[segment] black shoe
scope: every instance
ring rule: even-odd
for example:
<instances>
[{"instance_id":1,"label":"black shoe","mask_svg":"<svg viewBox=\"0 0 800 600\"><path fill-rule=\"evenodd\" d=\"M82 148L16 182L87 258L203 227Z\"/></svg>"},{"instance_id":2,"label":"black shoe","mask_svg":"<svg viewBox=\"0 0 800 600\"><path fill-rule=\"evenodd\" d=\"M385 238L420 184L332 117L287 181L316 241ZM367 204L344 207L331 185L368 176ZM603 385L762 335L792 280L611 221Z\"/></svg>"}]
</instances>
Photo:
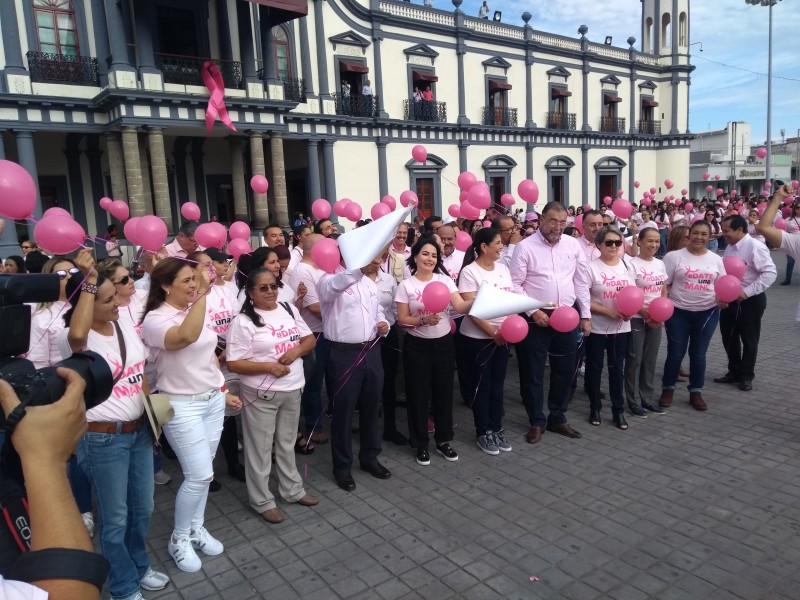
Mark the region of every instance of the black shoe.
<instances>
[{"instance_id":1,"label":"black shoe","mask_svg":"<svg viewBox=\"0 0 800 600\"><path fill-rule=\"evenodd\" d=\"M639 417L646 418L647 414L643 407L638 405L629 404L629 409L632 414Z\"/></svg>"},{"instance_id":2,"label":"black shoe","mask_svg":"<svg viewBox=\"0 0 800 600\"><path fill-rule=\"evenodd\" d=\"M743 391L751 391L752 389L752 382L749 380L742 380L739 384L739 389Z\"/></svg>"},{"instance_id":3,"label":"black shoe","mask_svg":"<svg viewBox=\"0 0 800 600\"><path fill-rule=\"evenodd\" d=\"M445 443L436 446L436 451L445 458L448 462L454 462L458 460L458 455L449 443Z\"/></svg>"},{"instance_id":4,"label":"black shoe","mask_svg":"<svg viewBox=\"0 0 800 600\"><path fill-rule=\"evenodd\" d=\"M716 378L715 377L713 381L716 383L738 383L737 379L732 373L728 372L724 376Z\"/></svg>"},{"instance_id":5,"label":"black shoe","mask_svg":"<svg viewBox=\"0 0 800 600\"><path fill-rule=\"evenodd\" d=\"M420 465L425 466L430 465L430 456L428 450L424 448L417 449L416 462Z\"/></svg>"},{"instance_id":6,"label":"black shoe","mask_svg":"<svg viewBox=\"0 0 800 600\"><path fill-rule=\"evenodd\" d=\"M619 414L613 416L614 423L619 429L624 430L628 430L628 424L623 414Z\"/></svg>"},{"instance_id":7,"label":"black shoe","mask_svg":"<svg viewBox=\"0 0 800 600\"><path fill-rule=\"evenodd\" d=\"M395 430L391 431L384 431L383 436L383 440L392 442L396 445L401 446L405 446L407 443L407 438L399 432Z\"/></svg>"},{"instance_id":8,"label":"black shoe","mask_svg":"<svg viewBox=\"0 0 800 600\"><path fill-rule=\"evenodd\" d=\"M790 280L787 279L780 283L781 286L786 286L791 284Z\"/></svg>"},{"instance_id":9,"label":"black shoe","mask_svg":"<svg viewBox=\"0 0 800 600\"><path fill-rule=\"evenodd\" d=\"M216 492L221 490L221 484L217 481L214 478L210 483L209 491L212 492Z\"/></svg>"},{"instance_id":10,"label":"black shoe","mask_svg":"<svg viewBox=\"0 0 800 600\"><path fill-rule=\"evenodd\" d=\"M246 482L245 471L245 467L241 463L237 463L229 467L228 472L229 476L242 482Z\"/></svg>"},{"instance_id":11,"label":"black shoe","mask_svg":"<svg viewBox=\"0 0 800 600\"><path fill-rule=\"evenodd\" d=\"M391 478L391 472L386 468L378 462L367 465L361 465L361 470L367 472L371 475L376 478L385 480Z\"/></svg>"},{"instance_id":12,"label":"black shoe","mask_svg":"<svg viewBox=\"0 0 800 600\"><path fill-rule=\"evenodd\" d=\"M651 403L649 404L643 403L642 407L649 412L659 415L666 414L666 410L657 404Z\"/></svg>"},{"instance_id":13,"label":"black shoe","mask_svg":"<svg viewBox=\"0 0 800 600\"><path fill-rule=\"evenodd\" d=\"M601 422L600 411L591 408L590 413L589 421L591 425L596 426L600 426Z\"/></svg>"},{"instance_id":14,"label":"black shoe","mask_svg":"<svg viewBox=\"0 0 800 600\"><path fill-rule=\"evenodd\" d=\"M353 492L356 488L356 484L350 472L342 474L334 474L337 485L343 490L347 492Z\"/></svg>"}]
</instances>

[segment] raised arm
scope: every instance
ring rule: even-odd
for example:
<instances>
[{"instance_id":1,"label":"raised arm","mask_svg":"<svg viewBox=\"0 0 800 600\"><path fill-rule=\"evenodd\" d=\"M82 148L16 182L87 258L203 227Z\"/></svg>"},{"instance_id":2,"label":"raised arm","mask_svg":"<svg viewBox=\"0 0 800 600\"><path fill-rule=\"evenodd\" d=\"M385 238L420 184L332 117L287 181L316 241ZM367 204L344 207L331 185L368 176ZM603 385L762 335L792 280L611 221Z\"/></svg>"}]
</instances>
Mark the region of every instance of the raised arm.
<instances>
[{"instance_id":1,"label":"raised arm","mask_svg":"<svg viewBox=\"0 0 800 600\"><path fill-rule=\"evenodd\" d=\"M757 232L765 237L765 238L774 248L780 248L782 241L782 231L774 226L775 215L786 198L792 195L792 190L789 185L785 184L775 190L772 201L768 205L755 227Z\"/></svg>"},{"instance_id":2,"label":"raised arm","mask_svg":"<svg viewBox=\"0 0 800 600\"><path fill-rule=\"evenodd\" d=\"M86 349L89 331L93 321L94 304L96 295L96 287L94 293L91 286L96 286L98 278L94 268L95 262L89 249L82 249L75 258L75 264L80 269L85 282L79 291L79 298L71 317L67 338L70 348L73 352L80 352Z\"/></svg>"}]
</instances>

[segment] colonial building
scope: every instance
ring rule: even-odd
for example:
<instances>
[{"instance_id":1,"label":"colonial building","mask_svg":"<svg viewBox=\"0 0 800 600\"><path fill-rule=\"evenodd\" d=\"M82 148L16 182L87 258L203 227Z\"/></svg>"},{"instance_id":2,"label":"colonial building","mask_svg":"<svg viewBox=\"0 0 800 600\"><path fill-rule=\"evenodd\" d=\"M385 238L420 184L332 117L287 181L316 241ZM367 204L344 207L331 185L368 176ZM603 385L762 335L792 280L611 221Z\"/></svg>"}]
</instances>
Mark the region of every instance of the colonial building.
<instances>
[{"instance_id":1,"label":"colonial building","mask_svg":"<svg viewBox=\"0 0 800 600\"><path fill-rule=\"evenodd\" d=\"M489 184L496 201L527 177L539 182L542 201L556 200L568 205L591 204L621 188L634 194L634 179L649 187L669 179L689 182L689 99L689 0L630 0L632 12L642 10L641 46L632 35L626 48L591 42L587 27L576 24L575 38L537 31L531 13L524 12L518 25L466 16L456 0L451 9L390 0L2 0L1 6L0 150L6 158L20 162L37 179L40 197L36 215L54 205L66 208L93 233L105 231L109 216L96 205L102 196L128 200L133 215L157 214L174 230L179 223L181 201L197 201L205 217L216 216L222 223L242 218L260 227L272 219L286 226L293 211L307 211L315 198L351 198L367 209L383 195L412 188L419 196L421 213L442 214L458 198L457 173L469 169ZM224 99L236 132L217 121L210 135L206 130L206 110L210 93L201 76L201 66L210 58L218 67L224 82ZM270 180L269 195L254 195L247 182L258 172ZM424 165L411 159L411 147L423 143L429 154ZM10 246L26 231L7 227L0 244Z\"/></svg>"}]
</instances>

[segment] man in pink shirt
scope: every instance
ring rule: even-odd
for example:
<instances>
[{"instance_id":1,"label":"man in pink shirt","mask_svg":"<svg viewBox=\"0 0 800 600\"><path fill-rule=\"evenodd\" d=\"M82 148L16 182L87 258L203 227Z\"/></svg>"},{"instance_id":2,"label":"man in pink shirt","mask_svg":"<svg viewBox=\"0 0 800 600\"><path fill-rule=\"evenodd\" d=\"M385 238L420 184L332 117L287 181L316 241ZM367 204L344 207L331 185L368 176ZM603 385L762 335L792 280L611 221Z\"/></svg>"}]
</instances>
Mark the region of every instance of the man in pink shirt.
<instances>
[{"instance_id":1,"label":"man in pink shirt","mask_svg":"<svg viewBox=\"0 0 800 600\"><path fill-rule=\"evenodd\" d=\"M190 254L198 250L199 247L195 239L195 233L199 225L198 221L185 221L179 229L178 233L172 242L165 246L166 253L168 257L185 258Z\"/></svg>"},{"instance_id":2,"label":"man in pink shirt","mask_svg":"<svg viewBox=\"0 0 800 600\"><path fill-rule=\"evenodd\" d=\"M576 239L562 234L567 222L567 211L559 202L550 202L543 209L538 231L520 242L515 248L510 267L514 291L545 302L555 302L557 306L577 306L581 316L580 329L587 336L591 331L591 315L585 254ZM527 337L517 345L521 393L529 420L530 428L526 436L528 443L538 443L545 429L573 438L581 438L581 434L567 423L566 413L575 363L576 343L576 332L561 333L551 327L549 321L553 309L539 309L528 316L529 330ZM547 403L549 414L544 414L544 367L549 354L550 360L550 385Z\"/></svg>"}]
</instances>

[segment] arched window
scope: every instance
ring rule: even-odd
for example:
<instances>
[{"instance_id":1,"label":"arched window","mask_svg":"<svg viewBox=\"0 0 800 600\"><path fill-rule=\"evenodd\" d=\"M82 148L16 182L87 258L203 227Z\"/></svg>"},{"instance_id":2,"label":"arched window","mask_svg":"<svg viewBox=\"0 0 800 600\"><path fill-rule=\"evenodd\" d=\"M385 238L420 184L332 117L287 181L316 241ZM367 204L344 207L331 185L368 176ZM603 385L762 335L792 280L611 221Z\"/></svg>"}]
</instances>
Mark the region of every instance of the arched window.
<instances>
[{"instance_id":1,"label":"arched window","mask_svg":"<svg viewBox=\"0 0 800 600\"><path fill-rule=\"evenodd\" d=\"M679 45L683 47L688 46L688 21L686 12L681 12L679 16Z\"/></svg>"},{"instance_id":2,"label":"arched window","mask_svg":"<svg viewBox=\"0 0 800 600\"><path fill-rule=\"evenodd\" d=\"M289 39L286 32L283 27L277 26L272 29L272 33L276 74L279 79L288 79L292 77L291 58L291 53Z\"/></svg>"},{"instance_id":3,"label":"arched window","mask_svg":"<svg viewBox=\"0 0 800 600\"><path fill-rule=\"evenodd\" d=\"M647 17L645 21L643 47L642 52L647 53L652 52L651 45L652 30L653 24L653 20L651 17Z\"/></svg>"},{"instance_id":4,"label":"arched window","mask_svg":"<svg viewBox=\"0 0 800 600\"><path fill-rule=\"evenodd\" d=\"M416 211L425 217L442 214L441 171L448 165L443 159L433 154L429 153L425 162L421 164L412 159L405 164L409 172L409 189L417 194L419 202Z\"/></svg>"},{"instance_id":5,"label":"arched window","mask_svg":"<svg viewBox=\"0 0 800 600\"><path fill-rule=\"evenodd\" d=\"M662 15L661 32L661 43L662 47L667 47L671 46L671 17L669 13L665 13Z\"/></svg>"},{"instance_id":6,"label":"arched window","mask_svg":"<svg viewBox=\"0 0 800 600\"><path fill-rule=\"evenodd\" d=\"M489 187L492 200L492 207L497 213L502 214L505 212L505 208L501 203L501 196L506 193L511 193L511 170L518 165L512 158L506 155L494 155L485 160L482 164L485 174L485 179Z\"/></svg>"},{"instance_id":7,"label":"arched window","mask_svg":"<svg viewBox=\"0 0 800 600\"><path fill-rule=\"evenodd\" d=\"M559 155L550 158L545 164L548 176L547 202L556 201L567 207L570 198L569 189L569 174L570 170L575 164L573 160L566 156Z\"/></svg>"},{"instance_id":8,"label":"arched window","mask_svg":"<svg viewBox=\"0 0 800 600\"><path fill-rule=\"evenodd\" d=\"M33 5L39 52L64 56L80 56L76 28L75 11L71 0L33 0Z\"/></svg>"}]
</instances>

